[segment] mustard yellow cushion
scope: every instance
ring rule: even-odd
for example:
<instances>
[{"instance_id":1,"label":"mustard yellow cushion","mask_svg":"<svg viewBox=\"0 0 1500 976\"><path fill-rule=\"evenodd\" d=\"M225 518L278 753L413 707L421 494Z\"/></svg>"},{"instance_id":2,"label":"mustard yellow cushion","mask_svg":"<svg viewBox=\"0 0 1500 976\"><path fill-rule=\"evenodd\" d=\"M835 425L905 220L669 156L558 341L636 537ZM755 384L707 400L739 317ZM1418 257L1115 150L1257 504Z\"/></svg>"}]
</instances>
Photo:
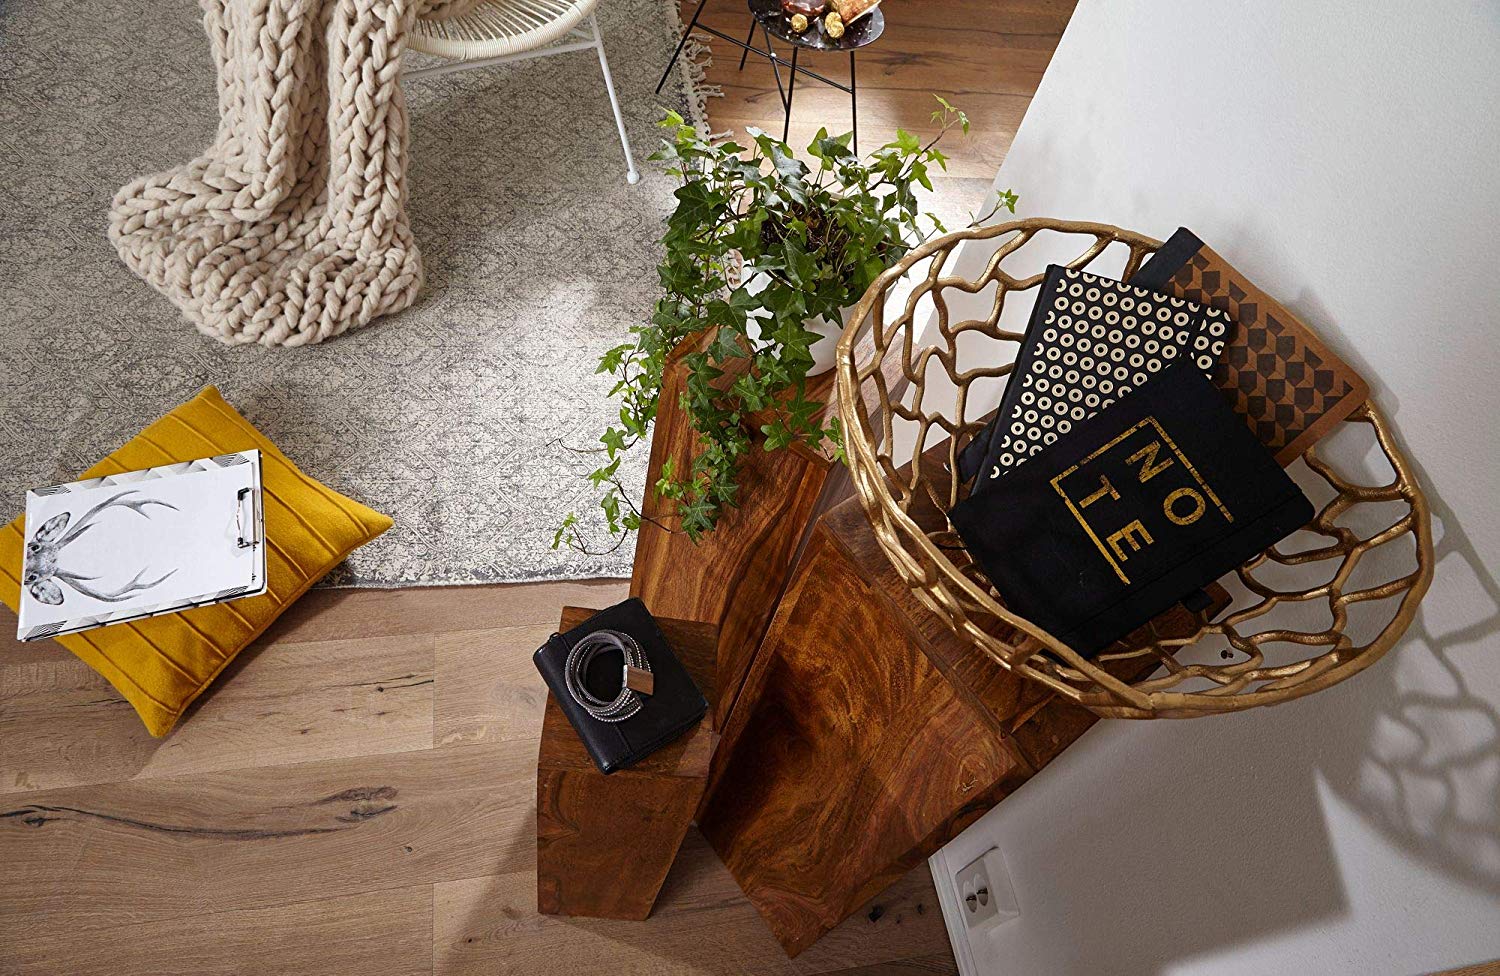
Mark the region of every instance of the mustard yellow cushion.
<instances>
[{"instance_id":1,"label":"mustard yellow cushion","mask_svg":"<svg viewBox=\"0 0 1500 976\"><path fill-rule=\"evenodd\" d=\"M293 602L355 549L392 527L392 520L330 489L305 475L210 386L186 403L167 414L80 477L88 478L256 448L262 452L268 590L259 596L57 637L57 641L105 677L135 708L152 736L164 736L217 675ZM18 609L23 541L23 518L18 518L0 530L0 599L13 610Z\"/></svg>"}]
</instances>

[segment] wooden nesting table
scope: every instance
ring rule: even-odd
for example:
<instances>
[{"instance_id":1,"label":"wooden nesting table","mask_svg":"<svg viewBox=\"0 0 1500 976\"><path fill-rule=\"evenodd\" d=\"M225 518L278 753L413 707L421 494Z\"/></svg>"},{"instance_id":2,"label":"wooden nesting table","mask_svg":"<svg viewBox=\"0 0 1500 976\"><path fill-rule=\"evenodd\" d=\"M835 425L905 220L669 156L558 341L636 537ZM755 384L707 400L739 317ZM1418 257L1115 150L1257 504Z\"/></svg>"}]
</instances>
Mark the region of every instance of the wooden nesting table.
<instances>
[{"instance_id":1,"label":"wooden nesting table","mask_svg":"<svg viewBox=\"0 0 1500 976\"><path fill-rule=\"evenodd\" d=\"M1006 670L978 648L955 637L902 583L881 551L858 500L850 499L819 520L740 692L715 761L699 827L789 954L794 956L1028 780L1097 721L1092 713ZM1157 626L1191 627L1189 615L1180 610L1156 621Z\"/></svg>"},{"instance_id":2,"label":"wooden nesting table","mask_svg":"<svg viewBox=\"0 0 1500 976\"><path fill-rule=\"evenodd\" d=\"M1094 723L1094 715L1007 671L982 651L957 637L916 599L879 547L843 469L816 452L801 447L770 453L752 450L741 470L742 507L727 512L716 530L696 546L675 529L671 506L647 494L630 591L658 615L705 622L718 628L716 717L723 737L712 757L698 825L788 953L794 956L1028 780ZM647 484L654 483L667 459L689 471L696 438L680 411L663 410L654 433ZM708 334L675 350L665 366L661 402L675 405L687 379L683 358L714 338ZM832 402L832 373L813 380L808 396ZM942 524L943 513L912 512L920 524ZM905 378L893 372L886 385L900 390ZM940 463L940 445L922 463ZM1185 611L1176 624L1191 627Z\"/></svg>"},{"instance_id":3,"label":"wooden nesting table","mask_svg":"<svg viewBox=\"0 0 1500 976\"><path fill-rule=\"evenodd\" d=\"M674 503L647 491L641 508L647 517L639 529L630 589L655 615L711 623L719 629L717 672L720 693L713 713L718 726L723 727L772 618L810 526L818 513L847 493L848 473L826 456L799 443L779 452L762 452L758 442L741 466L739 494L746 503L725 512L716 529L695 543L679 530ZM689 381L685 358L708 347L715 337L711 329L694 341L683 342L667 357L659 402L663 405L653 432L646 484L655 485L668 461L680 472L690 471L699 441L686 415L676 407ZM833 372L809 380L809 398L833 403ZM726 371L727 382L736 376Z\"/></svg>"},{"instance_id":4,"label":"wooden nesting table","mask_svg":"<svg viewBox=\"0 0 1500 976\"><path fill-rule=\"evenodd\" d=\"M711 720L716 692L717 629L712 625L658 617L656 623L710 703L710 714L697 727L637 764L608 775L600 774L557 701L549 694L544 717L537 771L537 911L546 914L639 920L647 918L703 796L719 736ZM558 629L562 633L586 621L596 610L565 606Z\"/></svg>"}]
</instances>

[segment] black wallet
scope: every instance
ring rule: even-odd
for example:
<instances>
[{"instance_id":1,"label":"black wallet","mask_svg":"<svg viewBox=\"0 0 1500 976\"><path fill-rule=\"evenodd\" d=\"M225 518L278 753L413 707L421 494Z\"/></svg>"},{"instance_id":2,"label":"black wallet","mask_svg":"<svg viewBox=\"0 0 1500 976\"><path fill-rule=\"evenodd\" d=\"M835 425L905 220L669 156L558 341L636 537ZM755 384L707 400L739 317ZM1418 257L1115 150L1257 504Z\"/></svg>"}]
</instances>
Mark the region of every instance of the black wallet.
<instances>
[{"instance_id":1,"label":"black wallet","mask_svg":"<svg viewBox=\"0 0 1500 976\"><path fill-rule=\"evenodd\" d=\"M1096 653L1201 587L1226 574L1309 522L1315 514L1310 502L1252 434L1191 357L1183 357L1111 407L1076 425L1069 435L958 504L948 514L967 547L1012 610L1034 622L1083 655Z\"/></svg>"},{"instance_id":2,"label":"black wallet","mask_svg":"<svg viewBox=\"0 0 1500 976\"><path fill-rule=\"evenodd\" d=\"M655 752L695 726L705 716L709 703L674 653L643 601L634 597L598 613L565 634L554 634L534 653L534 663L600 771L607 774L626 767ZM600 630L613 630L633 637L649 662L655 688L649 696L644 696L639 711L620 722L598 721L574 699L568 688L565 672L570 651L583 637ZM598 655L580 680L591 693L605 700L613 699L621 687L625 661L617 650Z\"/></svg>"}]
</instances>

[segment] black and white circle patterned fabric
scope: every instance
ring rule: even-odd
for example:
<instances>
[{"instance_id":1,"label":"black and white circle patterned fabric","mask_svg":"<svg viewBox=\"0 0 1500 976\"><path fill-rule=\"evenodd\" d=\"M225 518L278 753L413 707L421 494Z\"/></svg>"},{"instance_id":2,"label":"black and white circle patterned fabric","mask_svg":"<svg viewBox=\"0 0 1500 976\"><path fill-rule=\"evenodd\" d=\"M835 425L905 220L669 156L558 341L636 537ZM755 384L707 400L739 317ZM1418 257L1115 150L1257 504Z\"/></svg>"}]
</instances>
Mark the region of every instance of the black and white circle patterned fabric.
<instances>
[{"instance_id":1,"label":"black and white circle patterned fabric","mask_svg":"<svg viewBox=\"0 0 1500 976\"><path fill-rule=\"evenodd\" d=\"M1044 291L1038 300L1050 303L1043 316L1034 314L1029 334L1012 384L1019 383L1017 397L1007 391L1002 417L1007 417L992 478L1014 468L1151 378L1181 355L1192 354L1205 374L1212 375L1233 323L1223 311L1077 270L1065 269L1056 287Z\"/></svg>"}]
</instances>

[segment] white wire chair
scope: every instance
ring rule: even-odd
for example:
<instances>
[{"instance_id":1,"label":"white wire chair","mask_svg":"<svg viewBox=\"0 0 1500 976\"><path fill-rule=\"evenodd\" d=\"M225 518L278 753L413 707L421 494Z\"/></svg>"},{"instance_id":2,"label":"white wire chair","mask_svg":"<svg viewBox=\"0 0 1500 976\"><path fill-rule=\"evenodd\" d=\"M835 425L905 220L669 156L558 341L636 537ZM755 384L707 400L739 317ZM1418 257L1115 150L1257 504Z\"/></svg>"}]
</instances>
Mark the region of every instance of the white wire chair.
<instances>
[{"instance_id":1,"label":"white wire chair","mask_svg":"<svg viewBox=\"0 0 1500 976\"><path fill-rule=\"evenodd\" d=\"M534 58L591 49L596 50L627 165L627 181L634 185L639 179L594 10L599 0L485 0L462 15L442 20L417 19L408 41L409 49L444 58L448 62L405 71L406 79L428 77Z\"/></svg>"}]
</instances>

